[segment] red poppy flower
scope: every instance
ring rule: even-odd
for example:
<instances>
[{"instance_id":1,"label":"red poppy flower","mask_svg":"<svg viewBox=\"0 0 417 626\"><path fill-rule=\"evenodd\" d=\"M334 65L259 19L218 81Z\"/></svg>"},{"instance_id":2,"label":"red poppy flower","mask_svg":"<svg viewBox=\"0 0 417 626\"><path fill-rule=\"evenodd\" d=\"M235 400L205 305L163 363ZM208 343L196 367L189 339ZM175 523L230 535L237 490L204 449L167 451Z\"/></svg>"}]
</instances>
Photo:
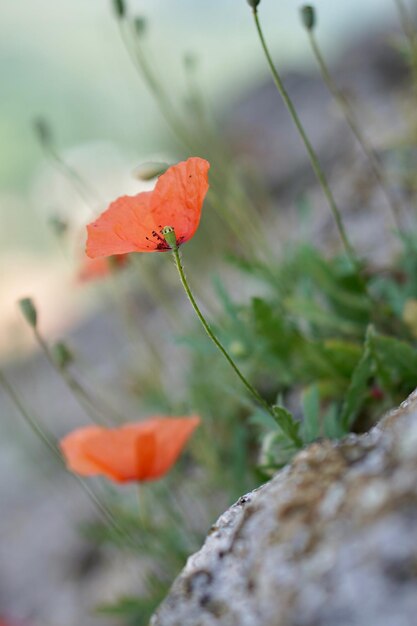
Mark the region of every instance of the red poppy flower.
<instances>
[{"instance_id":1,"label":"red poppy flower","mask_svg":"<svg viewBox=\"0 0 417 626\"><path fill-rule=\"evenodd\" d=\"M174 227L178 246L193 236L199 224L203 202L208 189L208 172L210 165L206 160L194 157L169 168L160 176L153 191L140 193L135 196L123 196L114 201L99 218L87 226L88 237L86 251L88 256L92 258L132 252L144 252L165 251L171 249L160 232L165 226Z\"/></svg>"},{"instance_id":2,"label":"red poppy flower","mask_svg":"<svg viewBox=\"0 0 417 626\"><path fill-rule=\"evenodd\" d=\"M61 440L60 447L65 457L68 469L83 476L102 475L116 482L143 481L155 480L165 475L176 461L187 441L200 421L198 416L172 418L166 417L154 417L138 423L129 423L117 428L110 428L91 426L78 429Z\"/></svg>"},{"instance_id":3,"label":"red poppy flower","mask_svg":"<svg viewBox=\"0 0 417 626\"><path fill-rule=\"evenodd\" d=\"M110 258L100 257L102 258L92 259L85 257L77 275L78 282L88 282L88 281L106 277L114 271L123 268L128 262L128 255L115 255Z\"/></svg>"}]
</instances>

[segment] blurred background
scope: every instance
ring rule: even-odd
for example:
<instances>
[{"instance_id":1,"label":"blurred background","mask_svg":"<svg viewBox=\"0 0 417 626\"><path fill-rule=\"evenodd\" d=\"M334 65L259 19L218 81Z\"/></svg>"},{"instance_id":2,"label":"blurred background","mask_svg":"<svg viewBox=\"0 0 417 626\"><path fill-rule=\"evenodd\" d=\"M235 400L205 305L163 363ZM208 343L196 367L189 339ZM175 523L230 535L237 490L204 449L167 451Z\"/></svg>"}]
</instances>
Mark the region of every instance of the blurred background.
<instances>
[{"instance_id":1,"label":"blurred background","mask_svg":"<svg viewBox=\"0 0 417 626\"><path fill-rule=\"evenodd\" d=\"M42 115L52 127L59 152L100 190L101 208L115 195L136 189L130 175L137 164L175 150L176 144L151 95L137 74L122 43L118 25L106 0L75 1L62 0L58 3L47 0L5 2L0 4L1 18L0 68L2 89L0 105L0 213L2 228L0 234L2 316L0 350L16 350L13 340L19 339L20 331L14 331L15 299L28 290L43 298L48 284L58 285L65 265L47 225L47 217L68 212L82 223L89 216L80 199L50 164L45 161L33 132L33 120ZM186 96L185 56L192 54L198 61L198 82L206 100L219 117L232 110L242 93L265 81L268 73L255 36L250 12L244 0L215 0L209 3L196 3L191 0L141 2L132 0L129 13L145 17L147 22L145 44L156 72L179 104ZM352 36L356 38L396 18L393 0L356 0L336 5L329 0L320 0L316 3L319 14L319 34L326 53L336 59ZM262 2L262 15L268 40L283 70L312 66L311 56L298 15L299 3L289 0L281 3ZM70 301L64 297L61 321L76 314ZM45 324L55 324L48 318Z\"/></svg>"},{"instance_id":2,"label":"blurred background","mask_svg":"<svg viewBox=\"0 0 417 626\"><path fill-rule=\"evenodd\" d=\"M76 276L83 257L83 225L106 207L109 201L124 193L135 193L150 186L134 178L134 170L141 162L158 160L174 162L185 154L128 55L109 0L34 0L0 0L0 359L27 402L48 421L60 412L59 434L80 421L75 404L54 372L39 368L39 357L32 335L17 309L16 300L31 295L37 301L44 337L52 340L72 332L86 349L103 379L113 376L122 344L116 327L105 317L96 318L94 311L108 308L106 289L77 286ZM94 590L75 589L67 552L88 550L79 544L76 524L89 515L88 503L79 504L80 515L76 515L67 490L51 484L49 462L31 476L32 463L39 458L31 452L31 434L27 434L14 407L3 396L0 406L0 503L0 614L26 625L86 626ZM187 107L187 59L193 59L198 90L222 129L239 150L239 127L232 127L239 111L269 81L267 66L261 53L246 0L213 0L204 3L193 0L130 0L129 15L144 18L143 44L155 72L180 110ZM345 53L356 41L365 42L381 32L387 42L391 32L399 29L394 0L352 0L345 2L317 0L320 42L331 63L346 63ZM261 0L260 13L273 54L282 71L308 73L315 67L298 15L300 2ZM34 132L34 119L47 119L58 155L93 188L93 201L86 200L41 149ZM70 221L73 226L69 246L55 238L50 226L51 217ZM111 375L106 371L109 350L115 356ZM117 584L128 577L124 560ZM100 595L105 595L107 580L100 581ZM58 570L64 561L68 571ZM92 623L103 622L91 616Z\"/></svg>"}]
</instances>

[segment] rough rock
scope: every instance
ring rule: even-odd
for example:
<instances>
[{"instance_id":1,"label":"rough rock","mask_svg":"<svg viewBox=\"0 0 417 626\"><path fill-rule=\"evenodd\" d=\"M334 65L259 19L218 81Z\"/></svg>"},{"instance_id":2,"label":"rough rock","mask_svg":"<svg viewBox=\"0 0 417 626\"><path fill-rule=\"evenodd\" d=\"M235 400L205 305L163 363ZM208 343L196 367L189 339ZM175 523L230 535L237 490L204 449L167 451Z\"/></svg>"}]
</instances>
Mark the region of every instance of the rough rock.
<instances>
[{"instance_id":1,"label":"rough rock","mask_svg":"<svg viewBox=\"0 0 417 626\"><path fill-rule=\"evenodd\" d=\"M243 497L214 524L201 550L189 558L186 566L174 584L168 596L152 619L151 626L371 626L415 626L417 611L417 390L399 408L389 414L367 434L350 436L339 442L319 441L299 453L291 464L278 473L270 482Z\"/></svg>"}]
</instances>

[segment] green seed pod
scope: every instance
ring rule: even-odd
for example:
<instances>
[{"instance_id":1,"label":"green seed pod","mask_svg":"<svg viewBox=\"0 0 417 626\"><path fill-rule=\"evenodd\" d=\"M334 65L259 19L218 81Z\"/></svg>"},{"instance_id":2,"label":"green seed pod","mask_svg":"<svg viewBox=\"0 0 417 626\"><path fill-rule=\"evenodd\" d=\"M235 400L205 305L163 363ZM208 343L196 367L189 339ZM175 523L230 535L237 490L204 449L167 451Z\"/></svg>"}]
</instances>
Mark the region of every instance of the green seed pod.
<instances>
[{"instance_id":1,"label":"green seed pod","mask_svg":"<svg viewBox=\"0 0 417 626\"><path fill-rule=\"evenodd\" d=\"M72 352L68 348L64 342L59 341L53 345L51 349L51 353L53 358L57 365L60 369L64 369L73 362L74 358Z\"/></svg>"},{"instance_id":2,"label":"green seed pod","mask_svg":"<svg viewBox=\"0 0 417 626\"><path fill-rule=\"evenodd\" d=\"M184 63L185 69L189 72L193 72L196 70L198 62L195 54L189 52L184 55Z\"/></svg>"},{"instance_id":3,"label":"green seed pod","mask_svg":"<svg viewBox=\"0 0 417 626\"><path fill-rule=\"evenodd\" d=\"M40 143L44 147L51 146L53 139L52 132L50 126L44 118L38 117L33 122L33 127L36 135Z\"/></svg>"},{"instance_id":4,"label":"green seed pod","mask_svg":"<svg viewBox=\"0 0 417 626\"><path fill-rule=\"evenodd\" d=\"M168 164L160 162L146 162L141 164L134 170L133 174L136 179L143 181L149 181L163 174L169 168Z\"/></svg>"},{"instance_id":5,"label":"green seed pod","mask_svg":"<svg viewBox=\"0 0 417 626\"><path fill-rule=\"evenodd\" d=\"M124 18L126 11L124 0L113 0L113 6L115 14L118 19L120 19Z\"/></svg>"},{"instance_id":6,"label":"green seed pod","mask_svg":"<svg viewBox=\"0 0 417 626\"><path fill-rule=\"evenodd\" d=\"M166 226L162 229L161 233L165 239L165 240L169 246L172 250L176 250L178 247L174 228L170 226Z\"/></svg>"},{"instance_id":7,"label":"green seed pod","mask_svg":"<svg viewBox=\"0 0 417 626\"><path fill-rule=\"evenodd\" d=\"M231 342L229 346L229 350L232 355L237 358L243 358L247 356L248 352L245 345L240 341L239 340L235 340Z\"/></svg>"},{"instance_id":8,"label":"green seed pod","mask_svg":"<svg viewBox=\"0 0 417 626\"><path fill-rule=\"evenodd\" d=\"M64 236L68 230L68 225L67 221L56 215L49 216L48 223L54 234L59 238Z\"/></svg>"},{"instance_id":9,"label":"green seed pod","mask_svg":"<svg viewBox=\"0 0 417 626\"><path fill-rule=\"evenodd\" d=\"M248 4L255 10L256 10L258 5L259 5L261 0L247 0Z\"/></svg>"},{"instance_id":10,"label":"green seed pod","mask_svg":"<svg viewBox=\"0 0 417 626\"><path fill-rule=\"evenodd\" d=\"M19 299L18 304L23 315L28 324L33 328L36 329L37 325L37 311L34 304L32 299L28 297Z\"/></svg>"},{"instance_id":11,"label":"green seed pod","mask_svg":"<svg viewBox=\"0 0 417 626\"><path fill-rule=\"evenodd\" d=\"M304 5L300 10L302 22L304 26L308 31L312 31L315 27L316 23L316 13L314 7L310 5Z\"/></svg>"},{"instance_id":12,"label":"green seed pod","mask_svg":"<svg viewBox=\"0 0 417 626\"><path fill-rule=\"evenodd\" d=\"M147 26L147 22L145 18L140 16L136 17L133 22L136 34L140 37L144 35L146 32Z\"/></svg>"}]
</instances>

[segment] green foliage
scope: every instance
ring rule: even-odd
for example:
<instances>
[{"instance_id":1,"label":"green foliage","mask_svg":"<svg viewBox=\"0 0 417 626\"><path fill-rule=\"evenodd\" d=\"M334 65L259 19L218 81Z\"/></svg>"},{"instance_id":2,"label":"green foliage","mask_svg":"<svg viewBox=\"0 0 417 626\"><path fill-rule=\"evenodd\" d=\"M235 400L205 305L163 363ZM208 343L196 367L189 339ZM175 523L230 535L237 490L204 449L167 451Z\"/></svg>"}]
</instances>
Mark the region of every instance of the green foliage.
<instances>
[{"instance_id":1,"label":"green foliage","mask_svg":"<svg viewBox=\"0 0 417 626\"><path fill-rule=\"evenodd\" d=\"M373 362L371 346L373 331L370 326L367 333L361 357L352 373L350 384L346 393L344 403L341 410L340 421L343 429L347 431L352 427L359 410L362 405L367 394L368 384L373 372Z\"/></svg>"},{"instance_id":2,"label":"green foliage","mask_svg":"<svg viewBox=\"0 0 417 626\"><path fill-rule=\"evenodd\" d=\"M287 251L282 261L276 265L253 262L235 256L228 259L239 281L241 273L249 275L257 286L255 295L244 303L234 302L220 280L216 278L216 292L223 310L215 321L223 342L233 348L236 360L247 376L271 403L279 396L279 401L273 408L275 421L263 411L251 407L251 398L242 399L241 389L231 393L237 385L232 373L217 362L217 387L229 389L228 412L243 411L242 417L261 442L259 465L262 475L267 475L288 461L302 446L322 437L339 438L354 428L369 427L385 409L401 399L414 388L417 382L417 349L403 318L404 304L417 296L417 248L413 239L402 237L403 251L391 272L357 274L341 257L325 258L321 253L307 245L299 245ZM201 334L198 342L188 341L193 355L192 376L189 380L191 391L196 383L200 389L205 388L207 373L210 369L208 357L216 359L217 354L201 347ZM207 394L211 396L216 381L211 377Z\"/></svg>"},{"instance_id":3,"label":"green foliage","mask_svg":"<svg viewBox=\"0 0 417 626\"><path fill-rule=\"evenodd\" d=\"M137 384L137 404L155 412L174 414L199 413L203 422L200 430L170 476L139 495L133 491L105 493L105 501L112 523L98 521L83 530L98 545L140 556L144 572L144 589L141 597L124 597L113 604L99 607L99 613L124 621L128 626L145 626L190 552L197 550L212 521L229 503L286 464L305 446L321 438L339 439L352 430L359 431L374 424L384 410L401 400L417 385L417 237L401 233L402 254L387 268L375 271L364 264L357 269L346 257L328 257L305 243L286 249L279 261L265 253L268 263L255 258L263 231L246 193L244 176L237 176L227 148L212 130L211 120L205 118L205 103L199 99L192 63L186 66L191 86L187 100L195 105L189 108L185 119L171 105L171 94L157 77L149 74L146 62L144 76L178 138L195 154L205 153L212 163L209 202L218 221L205 221L205 236L196 244L195 265L201 268L206 252L219 254L226 241L229 255L232 235L234 254L229 257L230 279L239 284L246 278L253 291L237 303L225 283L217 276L213 281L218 307L209 324L242 373L265 401L258 406L201 328L187 324L177 338L177 347L190 355L190 365L177 389L160 390L164 372L157 372L155 384ZM165 282L160 258L143 273L143 283L151 286L147 293L168 313L179 318L171 280ZM63 373L74 358L62 342L52 347L51 354ZM38 119L34 125L40 143L51 152L53 137L45 120ZM306 234L313 212L306 196L301 196L298 203L299 219ZM19 301L25 320L36 329L38 315L29 297ZM144 180L164 172L164 164L148 163L135 174ZM303 25L310 31L316 26L313 6L302 7ZM145 19L136 17L130 23L137 44L147 27ZM125 1L111 0L117 20L127 18ZM159 363L158 342L146 337L149 354ZM69 224L55 218L54 233L65 234ZM255 12L260 0L246 0ZM154 379L154 369L147 374Z\"/></svg>"},{"instance_id":4,"label":"green foliage","mask_svg":"<svg viewBox=\"0 0 417 626\"><path fill-rule=\"evenodd\" d=\"M300 426L299 422L296 421L288 410L281 406L275 405L273 409L275 420L284 437L288 440L289 443L293 445L295 449L302 447L302 441L299 434Z\"/></svg>"},{"instance_id":5,"label":"green foliage","mask_svg":"<svg viewBox=\"0 0 417 626\"><path fill-rule=\"evenodd\" d=\"M109 617L113 617L124 621L127 626L147 626L152 615L158 605L162 600L169 589L169 585L161 585L158 581L154 581L154 587L153 594L149 596L122 597L114 603L101 605L97 607L97 612L102 615Z\"/></svg>"}]
</instances>

